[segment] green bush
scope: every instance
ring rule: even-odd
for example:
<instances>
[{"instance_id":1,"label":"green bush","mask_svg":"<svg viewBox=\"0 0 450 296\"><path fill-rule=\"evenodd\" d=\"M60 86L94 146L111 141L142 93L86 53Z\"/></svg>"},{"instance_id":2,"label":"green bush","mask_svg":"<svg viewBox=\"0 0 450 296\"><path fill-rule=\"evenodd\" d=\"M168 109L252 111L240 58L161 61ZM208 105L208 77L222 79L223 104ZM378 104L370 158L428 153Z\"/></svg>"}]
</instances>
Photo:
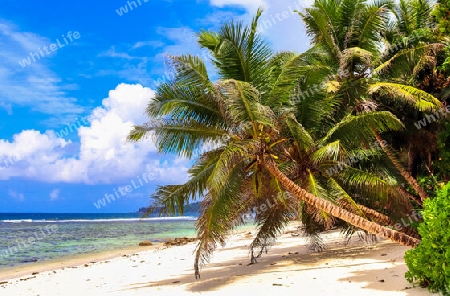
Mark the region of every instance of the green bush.
<instances>
[{"instance_id":1,"label":"green bush","mask_svg":"<svg viewBox=\"0 0 450 296\"><path fill-rule=\"evenodd\" d=\"M450 12L450 1L446 0L438 0L434 10L433 10L432 14L434 17L436 22L437 22L439 33L444 36L450 34L450 22L449 18Z\"/></svg>"},{"instance_id":2,"label":"green bush","mask_svg":"<svg viewBox=\"0 0 450 296\"><path fill-rule=\"evenodd\" d=\"M421 244L414 249L407 251L405 255L405 260L409 270L405 275L407 280L411 283L417 283L433 292L443 292L444 295L450 295L450 182L442 188L439 189L435 198L431 199L427 199L424 203L424 210L422 215L424 220L419 226L418 230L422 238Z\"/></svg>"},{"instance_id":3,"label":"green bush","mask_svg":"<svg viewBox=\"0 0 450 296\"><path fill-rule=\"evenodd\" d=\"M450 121L444 121L440 127L440 131L438 133L438 140L439 158L436 162L436 165L439 170L439 173L444 179L450 176ZM449 58L450 56L450 50L449 52Z\"/></svg>"}]
</instances>

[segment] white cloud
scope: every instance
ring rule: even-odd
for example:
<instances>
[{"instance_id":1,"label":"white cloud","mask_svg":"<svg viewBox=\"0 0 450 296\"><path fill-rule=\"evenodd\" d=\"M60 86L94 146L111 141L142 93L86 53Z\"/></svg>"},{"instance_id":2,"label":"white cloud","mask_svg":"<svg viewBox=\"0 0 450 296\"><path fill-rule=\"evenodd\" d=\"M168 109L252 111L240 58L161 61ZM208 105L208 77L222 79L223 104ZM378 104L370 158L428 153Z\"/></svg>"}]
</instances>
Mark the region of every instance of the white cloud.
<instances>
[{"instance_id":1,"label":"white cloud","mask_svg":"<svg viewBox=\"0 0 450 296\"><path fill-rule=\"evenodd\" d=\"M11 142L0 139L0 155L14 155L19 160L0 171L0 180L6 180L12 177L22 177L49 182L61 182L95 184L109 184L135 178L144 172L153 173L156 180L167 182L181 182L187 179L188 160L178 160L175 156L167 156L163 162L153 142L149 139L135 143L130 143L125 140L133 125L144 123L147 119L144 113L146 106L155 94L153 90L139 85L119 84L115 90L110 90L108 98L104 99L101 106L94 109L88 119L88 126L81 126L78 130L80 141L79 146L68 140L58 138L55 132L50 130L44 133L32 130L27 130L15 135Z\"/></svg>"},{"instance_id":2,"label":"white cloud","mask_svg":"<svg viewBox=\"0 0 450 296\"><path fill-rule=\"evenodd\" d=\"M311 0L268 0L269 4L269 8L263 13L259 21L259 26L262 30L262 34L272 43L272 48L276 51L290 51L305 52L310 46L310 41L306 34L306 29L301 17L294 10L301 11L310 6L314 2Z\"/></svg>"},{"instance_id":3,"label":"white cloud","mask_svg":"<svg viewBox=\"0 0 450 296\"><path fill-rule=\"evenodd\" d=\"M44 134L34 130L26 130L13 136L12 142L4 140L0 140L0 156L3 156L4 164L0 171L0 180L6 180L12 177L25 177L32 178L38 176L44 178L43 174L47 174L48 167L59 158L63 156L64 149L70 142L63 139L59 139L55 137L53 132L47 132Z\"/></svg>"},{"instance_id":4,"label":"white cloud","mask_svg":"<svg viewBox=\"0 0 450 296\"><path fill-rule=\"evenodd\" d=\"M55 54L55 52L34 61L30 60L31 64L23 67L18 63L27 58L31 52L36 53L38 50L55 42L46 38L30 32L22 32L14 25L0 19L0 42L2 45L0 52L0 58L2 62L0 65L0 100L2 104L0 107L6 108L10 114L15 106L22 106L29 107L34 111L49 114L79 114L83 112L84 108L78 105L75 98L68 97L65 92L68 89L61 83L61 79L47 67L47 63Z\"/></svg>"},{"instance_id":5,"label":"white cloud","mask_svg":"<svg viewBox=\"0 0 450 296\"><path fill-rule=\"evenodd\" d=\"M98 55L102 58L114 59L114 68L104 69L98 71L97 75L106 76L113 76L121 78L129 82L155 87L163 81L171 79L173 74L169 68L165 66L168 55L181 55L187 53L204 57L207 57L207 49L201 49L197 42L196 32L188 27L157 27L156 32L164 42L154 40L140 41L132 45L120 46L114 46ZM152 56L148 56L148 45L158 49L158 53ZM207 63L208 70L211 70L211 65ZM155 81L151 76L157 77ZM118 64L122 68L116 68Z\"/></svg>"},{"instance_id":6,"label":"white cloud","mask_svg":"<svg viewBox=\"0 0 450 296\"><path fill-rule=\"evenodd\" d=\"M97 72L97 75L104 76L111 76L118 77L130 82L143 84L144 85L149 85L151 81L149 74L150 69L149 58L146 56L136 55L133 50L147 45L141 42L138 47L132 46L134 47L126 46L116 50L116 46L111 46L108 50L101 53L98 56L102 58L114 59L116 61L110 65L113 67L107 69L103 69ZM121 64L121 68L116 66Z\"/></svg>"},{"instance_id":7,"label":"white cloud","mask_svg":"<svg viewBox=\"0 0 450 296\"><path fill-rule=\"evenodd\" d=\"M55 201L55 200L59 199L59 195L60 191L59 189L55 189L51 191L50 194L50 199L51 201Z\"/></svg>"},{"instance_id":8,"label":"white cloud","mask_svg":"<svg viewBox=\"0 0 450 296\"><path fill-rule=\"evenodd\" d=\"M155 48L160 47L164 45L165 44L160 41L157 41L152 40L148 41L140 41L135 43L132 47L132 49L137 49L143 47L153 47Z\"/></svg>"},{"instance_id":9,"label":"white cloud","mask_svg":"<svg viewBox=\"0 0 450 296\"><path fill-rule=\"evenodd\" d=\"M174 56L188 54L199 56L202 58L205 63L211 79L214 79L215 70L212 66L210 59L210 52L206 49L201 49L197 41L197 32L187 27L172 28L162 27L157 28L157 33L166 39L166 45L162 47L160 53L156 55L154 61L155 65L161 65L161 67L152 68L152 74L160 76L150 85L152 86L156 86L163 82L173 79L174 74L172 68L163 66L167 61L167 57L170 55Z\"/></svg>"},{"instance_id":10,"label":"white cloud","mask_svg":"<svg viewBox=\"0 0 450 296\"><path fill-rule=\"evenodd\" d=\"M242 20L246 23L250 22L256 11L259 6L263 5L264 11L259 20L260 27L264 29L262 33L272 45L272 48L276 51L292 51L303 52L309 48L310 42L306 34L306 30L301 18L294 10L302 11L313 4L314 0L257 0L253 1L227 0L210 0L210 4L219 7L223 7L227 5L240 5L248 11L243 15L235 15L234 19ZM223 19L217 17L224 13L220 11L208 16L204 20L215 23L217 19ZM229 17L229 21L233 18Z\"/></svg>"},{"instance_id":11,"label":"white cloud","mask_svg":"<svg viewBox=\"0 0 450 296\"><path fill-rule=\"evenodd\" d=\"M8 195L14 199L15 199L21 202L24 201L24 194L16 192L12 190L8 190Z\"/></svg>"},{"instance_id":12,"label":"white cloud","mask_svg":"<svg viewBox=\"0 0 450 296\"><path fill-rule=\"evenodd\" d=\"M12 105L10 103L0 102L0 108L6 110L6 111L8 115L12 115L13 114L12 109Z\"/></svg>"},{"instance_id":13,"label":"white cloud","mask_svg":"<svg viewBox=\"0 0 450 296\"><path fill-rule=\"evenodd\" d=\"M210 4L214 6L223 7L227 5L235 5L244 7L251 11L256 11L257 8L263 6L261 7L266 7L268 6L267 1L261 0L210 0Z\"/></svg>"},{"instance_id":14,"label":"white cloud","mask_svg":"<svg viewBox=\"0 0 450 296\"><path fill-rule=\"evenodd\" d=\"M167 55L180 55L189 53L192 54L199 54L201 51L200 47L197 42L196 32L191 29L187 27L171 28L164 27L160 27L155 31L160 35L166 39L166 45L162 49L161 53L156 56L156 62L163 63Z\"/></svg>"},{"instance_id":15,"label":"white cloud","mask_svg":"<svg viewBox=\"0 0 450 296\"><path fill-rule=\"evenodd\" d=\"M135 57L126 52L117 52L115 48L115 46L110 46L112 47L108 50L104 52L99 54L99 57L105 57L118 58L131 60L136 59L142 59L142 57Z\"/></svg>"}]
</instances>

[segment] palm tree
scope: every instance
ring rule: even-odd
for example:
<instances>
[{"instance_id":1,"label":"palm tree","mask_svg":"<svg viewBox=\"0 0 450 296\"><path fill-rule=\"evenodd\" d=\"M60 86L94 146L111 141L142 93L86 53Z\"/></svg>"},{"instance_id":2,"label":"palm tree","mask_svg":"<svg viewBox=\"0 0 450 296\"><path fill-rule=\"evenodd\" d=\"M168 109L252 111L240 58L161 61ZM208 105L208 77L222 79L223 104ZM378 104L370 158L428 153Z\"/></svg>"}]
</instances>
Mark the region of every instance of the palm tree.
<instances>
[{"instance_id":1,"label":"palm tree","mask_svg":"<svg viewBox=\"0 0 450 296\"><path fill-rule=\"evenodd\" d=\"M390 23L387 30L384 34L384 39L386 48L382 59L383 63L390 64L389 68L385 69L383 76L389 75L391 79L396 79L402 81L402 83L412 85L438 97L442 89L443 74L436 69L443 47L439 40L431 15L433 8L429 1L419 0L401 0L392 10L395 20ZM417 178L421 168L428 168L424 172L427 176L431 171L432 155L438 155L437 139L435 125L431 124L419 130L412 129L402 134L397 149L403 150L403 156L407 161L408 172L412 177ZM403 119L405 125L411 126L426 115L427 111L423 112L415 110L403 110L409 112Z\"/></svg>"},{"instance_id":2,"label":"palm tree","mask_svg":"<svg viewBox=\"0 0 450 296\"><path fill-rule=\"evenodd\" d=\"M410 48L396 48L387 46L386 55L381 51L382 41L389 37L393 26L390 20L390 12L395 11L393 3L389 1L379 1L369 4L364 0L317 0L312 7L300 14L306 25L307 31L311 37L315 47L323 49L323 59L329 67L330 76L326 77L324 83L330 95L340 101L340 107L335 110L335 116L340 118L351 109L356 113L369 109L376 110L388 110L403 119L405 109L411 112L424 111L433 111L440 107L440 102L433 96L411 85L401 83L399 76L407 74L411 63L407 63L412 55L421 57L422 62L414 64L413 70L417 71L425 65L430 51L439 47L434 45ZM427 197L424 190L396 158L391 147L383 146L386 154L401 175L417 193L422 201ZM426 5L417 5L416 21L422 24L426 9ZM424 1L416 0L419 4Z\"/></svg>"},{"instance_id":3,"label":"palm tree","mask_svg":"<svg viewBox=\"0 0 450 296\"><path fill-rule=\"evenodd\" d=\"M173 213L177 208L181 213L184 204L193 199L202 198L202 212L196 224L200 240L197 247L195 263L196 276L199 276L199 264L207 260L217 245L225 243L226 234L242 221L240 217L251 208L277 198L277 203L257 216L258 234L251 246L252 250L259 248L259 253L266 251L272 241L293 215L301 215L306 206L316 222L330 223L335 217L364 230L409 246L416 246L419 240L366 219L356 203L344 189L345 185L363 187L374 192L379 189L381 195L395 194L390 182L371 173L355 169L348 165L343 165L347 178L347 184L340 183L344 178L327 174L326 169L338 165L345 158L359 151L369 157L375 152L360 147L374 140L373 131L380 132L402 129L402 123L388 112L370 112L353 115L348 113L335 123L326 111L332 109L336 102L327 96L315 104L302 104L303 111L309 112L309 124L301 125L294 114L300 112L292 101L296 83L287 78L293 73L292 69L317 55L313 51L300 56L288 53L274 55L256 33L257 21L261 13L259 10L250 27L245 27L239 23L225 24L218 33L203 32L199 34L199 43L210 50L221 79L214 83L210 79L204 63L201 59L190 55L171 57L176 79L158 86L156 98L148 105L147 112L150 118L159 118L134 128L128 139L136 141L152 134L160 152L169 153L190 157L195 150L205 143L214 143L217 148L203 153L189 171L191 178L185 184L159 187L153 196L164 208L165 213ZM338 204L344 200L351 205L348 211ZM319 132L321 126L328 127L325 132Z\"/></svg>"}]
</instances>

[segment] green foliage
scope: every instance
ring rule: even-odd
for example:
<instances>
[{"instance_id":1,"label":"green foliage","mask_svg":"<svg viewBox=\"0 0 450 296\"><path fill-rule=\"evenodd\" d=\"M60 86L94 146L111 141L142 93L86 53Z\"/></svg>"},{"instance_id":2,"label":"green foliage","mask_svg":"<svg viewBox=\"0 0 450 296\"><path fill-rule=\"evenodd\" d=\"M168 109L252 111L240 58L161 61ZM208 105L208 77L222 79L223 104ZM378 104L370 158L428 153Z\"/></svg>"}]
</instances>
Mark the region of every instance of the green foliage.
<instances>
[{"instance_id":1,"label":"green foliage","mask_svg":"<svg viewBox=\"0 0 450 296\"><path fill-rule=\"evenodd\" d=\"M393 6L393 2L384 0L376 1L370 4L363 0L316 0L313 5L300 14L306 26L307 33L312 39L314 44L321 44L325 46L330 53L339 55L342 50L353 47L359 47L374 53L378 53L377 42L381 32L385 30L388 11Z\"/></svg>"},{"instance_id":2,"label":"green foliage","mask_svg":"<svg viewBox=\"0 0 450 296\"><path fill-rule=\"evenodd\" d=\"M432 14L437 22L439 31L441 35L446 36L450 35L450 1L446 0L438 0L435 8Z\"/></svg>"},{"instance_id":3,"label":"green foliage","mask_svg":"<svg viewBox=\"0 0 450 296\"><path fill-rule=\"evenodd\" d=\"M440 70L446 73L450 73L450 40L446 39L446 43L447 43L444 49L445 59L443 63L439 66L439 70Z\"/></svg>"},{"instance_id":4,"label":"green foliage","mask_svg":"<svg viewBox=\"0 0 450 296\"><path fill-rule=\"evenodd\" d=\"M432 197L436 196L437 190L442 187L445 183L441 182L440 182L438 177L433 175L424 175L426 176L422 176L418 177L418 182L421 187L425 190L428 195L428 196Z\"/></svg>"},{"instance_id":5,"label":"green foliage","mask_svg":"<svg viewBox=\"0 0 450 296\"><path fill-rule=\"evenodd\" d=\"M271 49L259 34L257 34L257 28L258 20L262 13L262 9L258 9L255 17L254 17L250 26L246 26L240 22L232 22L223 24L218 33L214 32L204 31L198 34L198 41L201 46L210 50L213 56L213 63L216 67L222 79L235 79L245 82L249 82L257 88L264 88L267 75L267 64L268 60L273 54Z\"/></svg>"},{"instance_id":6,"label":"green foliage","mask_svg":"<svg viewBox=\"0 0 450 296\"><path fill-rule=\"evenodd\" d=\"M424 222L419 225L418 230L422 238L421 244L414 249L407 251L405 255L405 260L409 270L405 275L407 279L410 283L417 283L435 292L439 291L446 295L450 295L450 193L450 183L438 191L437 197L425 200L423 215Z\"/></svg>"},{"instance_id":7,"label":"green foliage","mask_svg":"<svg viewBox=\"0 0 450 296\"><path fill-rule=\"evenodd\" d=\"M450 122L447 121L443 123L444 128L438 133L438 140L439 158L437 162L437 166L439 169L439 171L443 173L449 175L450 169Z\"/></svg>"}]
</instances>

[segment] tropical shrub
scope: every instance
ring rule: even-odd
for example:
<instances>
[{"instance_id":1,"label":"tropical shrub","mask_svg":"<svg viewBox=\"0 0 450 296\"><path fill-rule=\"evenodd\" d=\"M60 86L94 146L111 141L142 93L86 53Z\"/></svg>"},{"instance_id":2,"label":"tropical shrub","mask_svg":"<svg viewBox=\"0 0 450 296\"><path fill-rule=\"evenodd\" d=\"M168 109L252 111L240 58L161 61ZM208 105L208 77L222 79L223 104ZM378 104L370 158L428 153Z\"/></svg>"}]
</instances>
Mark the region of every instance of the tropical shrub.
<instances>
[{"instance_id":1,"label":"tropical shrub","mask_svg":"<svg viewBox=\"0 0 450 296\"><path fill-rule=\"evenodd\" d=\"M444 122L443 124L443 128L438 134L438 138L439 158L437 164L437 166L442 174L444 179L448 178L450 174L450 122Z\"/></svg>"},{"instance_id":2,"label":"tropical shrub","mask_svg":"<svg viewBox=\"0 0 450 296\"><path fill-rule=\"evenodd\" d=\"M438 0L435 8L433 12L433 15L438 25L439 32L443 35L446 35L450 34L450 21L449 17L450 13L450 1L446 0Z\"/></svg>"},{"instance_id":3,"label":"tropical shrub","mask_svg":"<svg viewBox=\"0 0 450 296\"><path fill-rule=\"evenodd\" d=\"M405 275L407 280L411 283L416 283L434 292L443 292L444 295L450 295L450 182L437 192L437 196L433 199L429 198L424 203L424 210L422 215L424 220L419 226L418 230L422 238L421 244L414 249L407 251L405 255L405 260L409 270Z\"/></svg>"}]
</instances>

